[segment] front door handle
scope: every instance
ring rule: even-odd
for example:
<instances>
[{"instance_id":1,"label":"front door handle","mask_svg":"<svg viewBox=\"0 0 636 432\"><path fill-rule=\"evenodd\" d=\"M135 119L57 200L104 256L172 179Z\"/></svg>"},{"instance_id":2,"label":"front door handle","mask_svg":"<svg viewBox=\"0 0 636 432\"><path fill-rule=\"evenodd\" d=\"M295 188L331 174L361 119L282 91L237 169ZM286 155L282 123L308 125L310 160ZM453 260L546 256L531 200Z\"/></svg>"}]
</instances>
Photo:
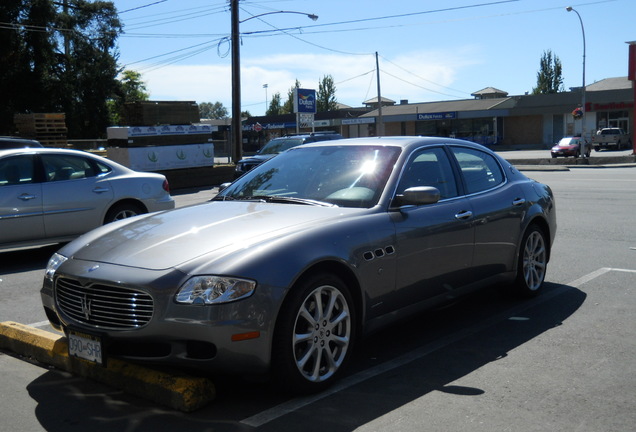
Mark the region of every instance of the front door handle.
<instances>
[{"instance_id":1,"label":"front door handle","mask_svg":"<svg viewBox=\"0 0 636 432\"><path fill-rule=\"evenodd\" d=\"M31 200L36 198L36 196L31 194L23 193L18 197L20 200L27 201Z\"/></svg>"},{"instance_id":2,"label":"front door handle","mask_svg":"<svg viewBox=\"0 0 636 432\"><path fill-rule=\"evenodd\" d=\"M455 218L461 220L465 220L470 218L473 216L473 212L472 211L468 211L464 210L459 212L455 215Z\"/></svg>"}]
</instances>

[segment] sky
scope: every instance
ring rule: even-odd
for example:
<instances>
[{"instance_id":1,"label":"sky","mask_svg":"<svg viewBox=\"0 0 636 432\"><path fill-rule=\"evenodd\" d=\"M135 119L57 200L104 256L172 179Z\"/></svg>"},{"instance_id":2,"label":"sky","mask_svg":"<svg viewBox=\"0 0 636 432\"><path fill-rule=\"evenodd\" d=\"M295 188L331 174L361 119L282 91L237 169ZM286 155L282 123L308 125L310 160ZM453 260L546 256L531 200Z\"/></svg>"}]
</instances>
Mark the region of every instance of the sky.
<instances>
[{"instance_id":1,"label":"sky","mask_svg":"<svg viewBox=\"0 0 636 432\"><path fill-rule=\"evenodd\" d=\"M608 78L628 76L628 42L636 40L636 0L447 0L443 1L415 0L239 0L242 110L256 116L264 114L273 95L280 92L283 103L297 79L302 88L315 89L325 76L331 76L335 84L337 102L354 107L362 107L364 101L377 96L376 52L380 73L380 96L396 101L407 100L411 103L471 99L474 92L492 86L511 95L522 95L536 87L541 58L548 50L562 62L564 88L580 87L583 81L583 48L585 39L585 81L587 85ZM120 66L140 73L152 100L220 102L231 112L232 103L231 56L231 18L228 0L114 0L125 29L118 41ZM304 14L318 15L315 22Z\"/></svg>"}]
</instances>

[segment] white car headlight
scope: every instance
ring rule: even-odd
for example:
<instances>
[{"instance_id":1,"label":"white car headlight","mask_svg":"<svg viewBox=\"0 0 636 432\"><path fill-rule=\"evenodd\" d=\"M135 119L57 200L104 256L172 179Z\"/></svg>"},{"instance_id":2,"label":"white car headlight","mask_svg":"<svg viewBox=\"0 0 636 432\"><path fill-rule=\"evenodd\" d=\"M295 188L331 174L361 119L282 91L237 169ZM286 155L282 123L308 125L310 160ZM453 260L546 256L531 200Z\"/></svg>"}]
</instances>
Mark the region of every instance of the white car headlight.
<instances>
[{"instance_id":1,"label":"white car headlight","mask_svg":"<svg viewBox=\"0 0 636 432\"><path fill-rule=\"evenodd\" d=\"M202 276L196 276L188 280L180 289L176 296L176 300L178 303L203 305L227 303L249 297L254 292L256 285L254 281L236 278L207 275Z\"/></svg>"},{"instance_id":2,"label":"white car headlight","mask_svg":"<svg viewBox=\"0 0 636 432\"><path fill-rule=\"evenodd\" d=\"M65 262L68 258L58 253L54 253L49 260L46 267L45 275L45 279L46 279L52 282L53 281L53 277L58 268Z\"/></svg>"}]
</instances>

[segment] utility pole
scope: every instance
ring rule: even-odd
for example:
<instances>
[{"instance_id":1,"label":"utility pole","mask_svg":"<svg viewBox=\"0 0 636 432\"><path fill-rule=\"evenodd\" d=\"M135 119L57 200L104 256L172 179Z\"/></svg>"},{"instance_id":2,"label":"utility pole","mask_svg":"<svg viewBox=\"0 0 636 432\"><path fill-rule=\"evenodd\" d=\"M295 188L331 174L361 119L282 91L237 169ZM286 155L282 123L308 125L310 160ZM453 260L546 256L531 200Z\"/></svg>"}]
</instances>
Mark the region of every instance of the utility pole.
<instances>
[{"instance_id":1,"label":"utility pole","mask_svg":"<svg viewBox=\"0 0 636 432\"><path fill-rule=\"evenodd\" d=\"M240 65L240 45L238 0L230 0L231 6L231 36L232 78L232 109L231 132L232 154L234 163L237 163L242 157L242 132L241 109L241 88Z\"/></svg>"},{"instance_id":2,"label":"utility pole","mask_svg":"<svg viewBox=\"0 0 636 432\"><path fill-rule=\"evenodd\" d=\"M384 136L384 127L382 115L381 89L380 80L380 71L379 67L378 52L375 53L376 59L377 89L378 111L378 121L376 133L377 136Z\"/></svg>"}]
</instances>

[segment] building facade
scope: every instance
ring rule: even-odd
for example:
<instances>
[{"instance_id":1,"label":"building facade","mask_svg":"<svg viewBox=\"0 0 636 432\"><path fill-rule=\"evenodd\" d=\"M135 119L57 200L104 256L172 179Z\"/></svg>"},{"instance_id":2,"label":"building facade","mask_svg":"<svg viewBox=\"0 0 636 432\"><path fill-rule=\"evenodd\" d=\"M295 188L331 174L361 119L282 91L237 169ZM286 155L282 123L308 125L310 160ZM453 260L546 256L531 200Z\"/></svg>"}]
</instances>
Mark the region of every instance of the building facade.
<instances>
[{"instance_id":1,"label":"building facade","mask_svg":"<svg viewBox=\"0 0 636 432\"><path fill-rule=\"evenodd\" d=\"M244 149L248 151L262 147L271 138L297 132L309 132L313 130L333 130L348 138L378 135L378 129L388 136L411 135L438 136L460 138L490 146L537 146L547 148L563 137L584 133L588 139L597 130L604 127L620 127L630 134L634 127L634 93L631 82L625 77L607 79L586 86L584 118L577 118L574 111L581 106L582 94L580 87L570 91L552 94L509 96L503 91L493 88L487 88L473 94L474 99L418 103L410 103L404 100L397 104L387 99L382 99L382 110L378 108L377 103L361 108L344 108L337 111L317 114L313 126L297 127L294 115L250 118L244 122Z\"/></svg>"}]
</instances>

